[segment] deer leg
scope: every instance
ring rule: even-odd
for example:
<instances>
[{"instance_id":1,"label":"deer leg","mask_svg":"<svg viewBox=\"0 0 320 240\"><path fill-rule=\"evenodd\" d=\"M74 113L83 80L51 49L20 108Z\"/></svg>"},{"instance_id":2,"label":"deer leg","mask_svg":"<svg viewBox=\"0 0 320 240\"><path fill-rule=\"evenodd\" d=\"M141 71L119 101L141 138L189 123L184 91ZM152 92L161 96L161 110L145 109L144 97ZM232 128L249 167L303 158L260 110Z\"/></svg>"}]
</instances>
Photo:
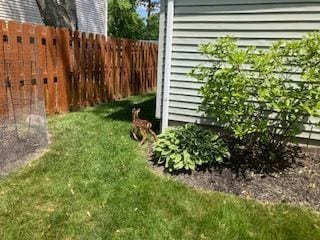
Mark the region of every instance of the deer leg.
<instances>
[{"instance_id":1,"label":"deer leg","mask_svg":"<svg viewBox=\"0 0 320 240\"><path fill-rule=\"evenodd\" d=\"M147 133L143 130L141 130L141 133L143 137L141 142L140 142L139 146L142 146L146 140L147 138Z\"/></svg>"},{"instance_id":2,"label":"deer leg","mask_svg":"<svg viewBox=\"0 0 320 240\"><path fill-rule=\"evenodd\" d=\"M149 130L152 135L154 139L155 142L157 140L157 136L156 135L152 130L153 129L149 129Z\"/></svg>"},{"instance_id":3,"label":"deer leg","mask_svg":"<svg viewBox=\"0 0 320 240\"><path fill-rule=\"evenodd\" d=\"M133 128L131 132L133 136L136 141L140 141L139 140L136 134L136 128Z\"/></svg>"}]
</instances>

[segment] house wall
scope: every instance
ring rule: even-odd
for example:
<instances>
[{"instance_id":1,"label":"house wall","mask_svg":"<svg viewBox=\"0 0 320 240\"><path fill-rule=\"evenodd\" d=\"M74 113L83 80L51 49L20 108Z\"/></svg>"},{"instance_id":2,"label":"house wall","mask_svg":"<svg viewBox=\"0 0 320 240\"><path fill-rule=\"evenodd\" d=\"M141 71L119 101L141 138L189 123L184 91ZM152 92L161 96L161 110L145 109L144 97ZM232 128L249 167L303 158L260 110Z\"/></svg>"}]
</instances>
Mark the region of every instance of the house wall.
<instances>
[{"instance_id":1,"label":"house wall","mask_svg":"<svg viewBox=\"0 0 320 240\"><path fill-rule=\"evenodd\" d=\"M29 22L39 24L43 24L43 22L35 0L0 0L0 19L5 20L15 20L21 22Z\"/></svg>"},{"instance_id":2,"label":"house wall","mask_svg":"<svg viewBox=\"0 0 320 240\"><path fill-rule=\"evenodd\" d=\"M264 49L277 39L297 39L312 31L320 31L320 0L313 0L305 2L293 0L198 0L163 0L162 16L164 16L161 22L164 30L167 25L166 16L168 14L166 5L168 1L174 1L174 12L172 38L172 49L169 55L167 42L169 38L166 29L160 37L160 48L159 63L157 107L156 116L164 119L167 109L169 121L195 122L209 124L211 123L202 112L197 112L201 99L197 93L202 84L186 75L193 67L207 60L198 52L198 45L216 40L218 36L223 37L229 34L239 39L239 45L244 47L254 45ZM305 131L298 137L320 140L320 130L305 124ZM163 83L166 76L169 80L167 86ZM166 94L169 101L166 101ZM167 62L167 67L163 64Z\"/></svg>"},{"instance_id":3,"label":"house wall","mask_svg":"<svg viewBox=\"0 0 320 240\"><path fill-rule=\"evenodd\" d=\"M107 30L106 25L107 19L107 7L106 0L85 0L87 1L81 0L76 0L76 4L78 21L78 27L79 31L91 33L107 35Z\"/></svg>"}]
</instances>

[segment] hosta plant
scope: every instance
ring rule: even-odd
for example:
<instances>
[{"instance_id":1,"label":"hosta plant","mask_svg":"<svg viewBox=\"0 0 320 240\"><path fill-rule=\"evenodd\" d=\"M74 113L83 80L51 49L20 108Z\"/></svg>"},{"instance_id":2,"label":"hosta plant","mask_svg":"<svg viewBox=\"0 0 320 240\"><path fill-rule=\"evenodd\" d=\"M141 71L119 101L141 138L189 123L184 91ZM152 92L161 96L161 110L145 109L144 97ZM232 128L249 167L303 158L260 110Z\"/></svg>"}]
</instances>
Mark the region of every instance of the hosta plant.
<instances>
[{"instance_id":1,"label":"hosta plant","mask_svg":"<svg viewBox=\"0 0 320 240\"><path fill-rule=\"evenodd\" d=\"M175 170L194 170L199 166L206 164L211 164L216 162L221 163L224 158L228 158L230 154L227 147L219 136L219 135L210 130L204 129L194 124L186 124L186 125L174 128L169 128L160 135L153 146L154 155L159 164L164 164L166 169L167 169L171 172Z\"/></svg>"}]
</instances>

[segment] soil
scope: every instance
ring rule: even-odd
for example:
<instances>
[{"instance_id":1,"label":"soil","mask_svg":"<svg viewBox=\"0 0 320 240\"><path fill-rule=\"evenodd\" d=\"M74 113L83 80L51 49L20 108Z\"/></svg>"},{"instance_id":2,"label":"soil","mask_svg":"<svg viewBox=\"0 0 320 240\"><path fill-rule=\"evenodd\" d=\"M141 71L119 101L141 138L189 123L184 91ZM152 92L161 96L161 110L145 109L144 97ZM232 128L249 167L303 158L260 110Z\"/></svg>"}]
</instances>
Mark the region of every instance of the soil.
<instances>
[{"instance_id":1,"label":"soil","mask_svg":"<svg viewBox=\"0 0 320 240\"><path fill-rule=\"evenodd\" d=\"M285 203L308 207L320 212L320 148L302 148L297 151L294 160L285 164L272 169L272 171L257 171L257 168L253 168L249 166L243 166L236 168L231 164L227 163L223 165L204 168L193 172L182 172L171 174L165 171L163 166L156 164L156 162L152 157L152 152L150 146L148 148L148 154L150 157L150 166L158 173L169 175L173 178L195 188L200 189L216 191L232 194L248 198L252 198L263 202L272 203Z\"/></svg>"}]
</instances>

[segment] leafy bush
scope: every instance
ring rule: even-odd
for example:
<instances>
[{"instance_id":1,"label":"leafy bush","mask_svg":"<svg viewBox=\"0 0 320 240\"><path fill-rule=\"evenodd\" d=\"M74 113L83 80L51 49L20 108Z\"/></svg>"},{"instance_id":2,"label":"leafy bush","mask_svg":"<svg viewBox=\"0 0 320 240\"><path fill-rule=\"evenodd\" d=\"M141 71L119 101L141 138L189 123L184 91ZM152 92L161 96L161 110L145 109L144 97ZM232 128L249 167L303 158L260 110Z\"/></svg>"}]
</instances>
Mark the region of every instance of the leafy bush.
<instances>
[{"instance_id":1,"label":"leafy bush","mask_svg":"<svg viewBox=\"0 0 320 240\"><path fill-rule=\"evenodd\" d=\"M302 132L303 128L302 123L318 124L318 121L311 123L310 117L320 117L320 37L320 33L312 33L300 40L290 41L279 41L275 43L267 50L258 50L254 47L242 48L238 47L236 39L229 37L219 39L214 43L201 45L200 49L205 56L209 58L209 64L202 64L193 69L190 75L205 83L199 91L203 98L201 109L217 123L234 134L239 139L249 139L266 144L270 151L275 151L289 141L292 141L294 136Z\"/></svg>"},{"instance_id":2,"label":"leafy bush","mask_svg":"<svg viewBox=\"0 0 320 240\"><path fill-rule=\"evenodd\" d=\"M223 158L229 157L229 152L227 147L217 134L209 130L206 130L193 124L187 124L180 127L168 129L159 136L157 141L154 144L153 148L155 156L158 160L159 165L165 163L165 166L169 171L185 169L186 170L195 170L197 166L201 166L203 164L211 164L215 162L223 162Z\"/></svg>"}]
</instances>

